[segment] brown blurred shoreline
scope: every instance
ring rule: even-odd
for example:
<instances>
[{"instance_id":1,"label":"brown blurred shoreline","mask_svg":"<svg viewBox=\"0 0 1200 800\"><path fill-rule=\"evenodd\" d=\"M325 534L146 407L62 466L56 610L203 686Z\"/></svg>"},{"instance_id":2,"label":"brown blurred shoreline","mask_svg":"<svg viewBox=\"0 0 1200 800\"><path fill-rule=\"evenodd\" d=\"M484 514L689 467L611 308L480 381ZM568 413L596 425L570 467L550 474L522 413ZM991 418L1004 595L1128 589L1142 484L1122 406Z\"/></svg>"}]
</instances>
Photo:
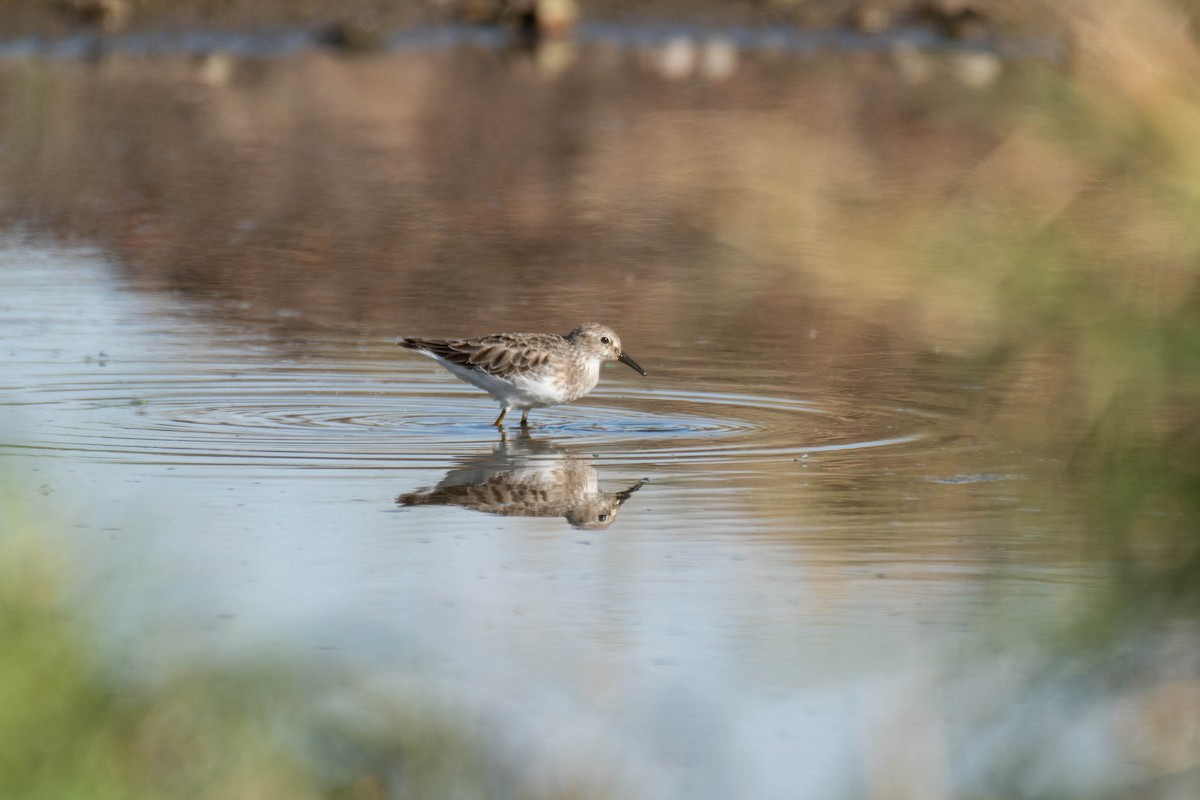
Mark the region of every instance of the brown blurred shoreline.
<instances>
[{"instance_id":1,"label":"brown blurred shoreline","mask_svg":"<svg viewBox=\"0 0 1200 800\"><path fill-rule=\"evenodd\" d=\"M1061 34L1062 28L1058 5L1037 0L817 0L710 0L701 3L678 0L371 0L334 4L297 0L79 0L0 0L0 40L27 37L60 37L93 30L107 33L189 29L248 30L283 27L304 29L351 48L368 47L391 32L422 25L463 24L523 27L561 34L579 21L630 24L670 23L718 27L733 26L784 25L807 29L845 29L873 35L903 27L920 27L952 39L983 39L992 36Z\"/></svg>"}]
</instances>

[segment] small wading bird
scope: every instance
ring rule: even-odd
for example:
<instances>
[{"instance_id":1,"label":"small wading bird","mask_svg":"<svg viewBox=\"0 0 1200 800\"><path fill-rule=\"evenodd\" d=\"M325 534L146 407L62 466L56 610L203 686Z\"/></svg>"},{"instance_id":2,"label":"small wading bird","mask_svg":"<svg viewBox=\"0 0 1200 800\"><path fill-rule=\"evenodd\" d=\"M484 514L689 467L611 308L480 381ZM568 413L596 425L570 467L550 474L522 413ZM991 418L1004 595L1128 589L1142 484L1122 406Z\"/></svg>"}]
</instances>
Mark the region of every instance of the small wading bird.
<instances>
[{"instance_id":1,"label":"small wading bird","mask_svg":"<svg viewBox=\"0 0 1200 800\"><path fill-rule=\"evenodd\" d=\"M588 394L598 384L600 364L616 359L643 375L647 374L633 359L622 351L620 340L609 327L593 323L583 323L564 336L546 333L501 333L473 338L452 340L401 338L398 344L435 360L458 378L485 390L501 404L502 410L494 424L500 428L509 409L522 409L521 426L527 426L529 409L568 403Z\"/></svg>"}]
</instances>

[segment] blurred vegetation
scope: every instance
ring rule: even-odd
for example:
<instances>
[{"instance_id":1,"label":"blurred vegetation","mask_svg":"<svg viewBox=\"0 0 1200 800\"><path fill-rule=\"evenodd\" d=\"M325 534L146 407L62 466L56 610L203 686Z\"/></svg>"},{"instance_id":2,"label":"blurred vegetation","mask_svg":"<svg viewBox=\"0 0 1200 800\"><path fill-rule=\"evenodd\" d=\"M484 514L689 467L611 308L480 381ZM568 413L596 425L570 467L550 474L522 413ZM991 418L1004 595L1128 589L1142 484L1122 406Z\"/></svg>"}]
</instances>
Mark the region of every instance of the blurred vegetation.
<instances>
[{"instance_id":1,"label":"blurred vegetation","mask_svg":"<svg viewBox=\"0 0 1200 800\"><path fill-rule=\"evenodd\" d=\"M1086 487L1084 514L1111 563L1127 571L1128 589L1103 613L1134 612L1140 623L1181 601L1180 612L1193 613L1200 602L1200 225L1200 102L1195 81L1200 72L1200 54L1182 13L1167 3L1141 2L1106 6L1078 3L1071 6L1075 48L1072 71L1044 83L1041 114L1016 120L990 166L947 206L941 225L915 245L948 271L972 262L1012 264L996 292L1003 320L996 347L1007 353L1028 354L1048 347L1068 356L1078 416L1048 407L1048 420L1030 420L1029 434L1044 438L1039 450L1055 452L1067 444L1066 469ZM982 213L986 202L1009 213ZM1043 176L1055 176L1049 191Z\"/></svg>"},{"instance_id":2,"label":"blurred vegetation","mask_svg":"<svg viewBox=\"0 0 1200 800\"><path fill-rule=\"evenodd\" d=\"M109 32L195 24L223 27L278 25L335 26L339 29L386 31L400 27L431 23L504 24L523 14L550 27L562 19L639 20L727 24L783 23L814 27L850 26L871 34L898 25L924 25L954 38L979 38L993 31L1044 31L1059 18L1054 4L1040 0L775 0L501 0L358 0L326 4L315 0L0 0L0 13L8 23L9 35L60 34L82 28Z\"/></svg>"},{"instance_id":3,"label":"blurred vegetation","mask_svg":"<svg viewBox=\"0 0 1200 800\"><path fill-rule=\"evenodd\" d=\"M447 712L359 686L350 670L326 670L320 675L262 652L256 664L215 668L202 666L147 680L124 680L100 654L79 605L67 602L63 594L70 581L66 562L56 555L49 531L23 520L11 507L0 510L0 795L7 800L130 800L157 798L269 798L345 800L382 800L386 798L587 798L603 796L578 781L545 779L534 764L508 764Z\"/></svg>"},{"instance_id":4,"label":"blurred vegetation","mask_svg":"<svg viewBox=\"0 0 1200 800\"><path fill-rule=\"evenodd\" d=\"M836 167L821 170L772 142L770 168L755 171L739 214L721 230L727 242L757 261L790 265L811 294L852 297L864 316L882 317L897 337L907 334L986 382L966 416L968 424L1026 454L1031 505L1075 509L1088 528L1079 545L1090 561L1112 565L1121 579L1110 603L1079 620L1085 630L1114 641L1131 625L1159 624L1193 614L1200 603L1200 200L1200 58L1190 4L1141 0L1116 4L1073 2L1060 5L1070 42L1067 62L1012 69L979 92L931 78L942 63L921 53L896 53L896 64L911 76L906 105L845 126L840 138L813 135L798 144ZM950 56L943 60L966 80L980 64ZM875 140L861 130L871 125L887 130Z\"/></svg>"}]
</instances>

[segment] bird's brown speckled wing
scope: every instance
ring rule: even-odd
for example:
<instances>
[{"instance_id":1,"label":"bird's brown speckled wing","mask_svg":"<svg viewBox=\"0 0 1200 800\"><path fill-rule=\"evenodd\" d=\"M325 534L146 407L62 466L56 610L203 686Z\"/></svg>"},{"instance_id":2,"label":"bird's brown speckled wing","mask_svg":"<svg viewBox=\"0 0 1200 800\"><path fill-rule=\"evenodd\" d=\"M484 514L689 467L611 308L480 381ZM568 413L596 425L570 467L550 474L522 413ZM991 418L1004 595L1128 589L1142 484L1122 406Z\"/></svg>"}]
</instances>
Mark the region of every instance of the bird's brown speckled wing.
<instances>
[{"instance_id":1,"label":"bird's brown speckled wing","mask_svg":"<svg viewBox=\"0 0 1200 800\"><path fill-rule=\"evenodd\" d=\"M487 336L461 340L441 340L406 338L400 340L401 346L414 350L426 351L456 365L479 370L504 378L534 369L546 364L552 351L565 345L562 338L552 334L495 334Z\"/></svg>"}]
</instances>

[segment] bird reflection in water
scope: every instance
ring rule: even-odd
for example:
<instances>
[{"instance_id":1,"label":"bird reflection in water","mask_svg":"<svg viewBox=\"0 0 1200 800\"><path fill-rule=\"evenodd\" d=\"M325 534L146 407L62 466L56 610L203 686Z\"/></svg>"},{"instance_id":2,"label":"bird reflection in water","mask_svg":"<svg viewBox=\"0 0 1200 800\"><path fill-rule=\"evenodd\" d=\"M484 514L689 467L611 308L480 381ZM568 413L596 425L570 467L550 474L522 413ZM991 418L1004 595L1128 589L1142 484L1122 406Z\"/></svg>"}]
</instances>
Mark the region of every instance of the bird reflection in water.
<instances>
[{"instance_id":1,"label":"bird reflection in water","mask_svg":"<svg viewBox=\"0 0 1200 800\"><path fill-rule=\"evenodd\" d=\"M598 484L598 474L589 459L550 443L535 440L524 430L513 442L503 432L500 444L489 454L466 459L460 467L450 470L436 487L400 495L395 501L401 506L437 505L454 506L503 516L562 517L575 528L585 530L603 530L613 523L622 504L645 483L640 480L625 490L614 492L601 491Z\"/></svg>"}]
</instances>

